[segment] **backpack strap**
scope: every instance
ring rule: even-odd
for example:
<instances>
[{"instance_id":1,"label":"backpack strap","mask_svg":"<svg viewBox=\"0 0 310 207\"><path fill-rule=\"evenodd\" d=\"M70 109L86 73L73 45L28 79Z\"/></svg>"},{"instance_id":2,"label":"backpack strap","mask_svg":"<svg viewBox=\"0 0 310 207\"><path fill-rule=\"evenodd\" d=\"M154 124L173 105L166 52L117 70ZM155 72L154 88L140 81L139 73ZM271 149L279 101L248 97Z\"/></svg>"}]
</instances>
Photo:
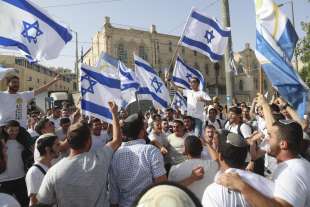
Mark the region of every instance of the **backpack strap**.
<instances>
[{"instance_id":1,"label":"backpack strap","mask_svg":"<svg viewBox=\"0 0 310 207\"><path fill-rule=\"evenodd\" d=\"M222 129L221 122L219 119L216 119L217 122L221 130L221 127Z\"/></svg>"},{"instance_id":2,"label":"backpack strap","mask_svg":"<svg viewBox=\"0 0 310 207\"><path fill-rule=\"evenodd\" d=\"M33 166L37 167L42 173L42 174L46 175L46 172L41 166L37 164L33 164Z\"/></svg>"}]
</instances>

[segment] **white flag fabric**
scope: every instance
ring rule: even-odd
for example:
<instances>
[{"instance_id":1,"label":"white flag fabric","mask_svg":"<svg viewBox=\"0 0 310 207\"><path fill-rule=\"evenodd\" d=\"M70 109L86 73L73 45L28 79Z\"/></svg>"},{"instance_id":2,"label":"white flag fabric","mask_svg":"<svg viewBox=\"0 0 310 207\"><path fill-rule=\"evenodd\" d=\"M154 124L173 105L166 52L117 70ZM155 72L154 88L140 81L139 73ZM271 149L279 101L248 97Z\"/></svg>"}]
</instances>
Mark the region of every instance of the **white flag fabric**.
<instances>
[{"instance_id":1,"label":"white flag fabric","mask_svg":"<svg viewBox=\"0 0 310 207\"><path fill-rule=\"evenodd\" d=\"M188 89L191 89L190 84L190 79L194 77L198 79L200 82L199 89L202 90L203 90L204 86L206 85L205 80L203 76L200 71L185 64L185 62L179 57L177 57L175 64L175 66L173 72L172 79L177 86Z\"/></svg>"},{"instance_id":2,"label":"white flag fabric","mask_svg":"<svg viewBox=\"0 0 310 207\"><path fill-rule=\"evenodd\" d=\"M222 26L215 18L210 18L195 9L192 9L187 22L182 36L180 40L180 44L191 49L201 53L209 57L211 61L215 62L219 61L222 57L225 49L227 45L228 39L231 35L230 28L226 28Z\"/></svg>"},{"instance_id":3,"label":"white flag fabric","mask_svg":"<svg viewBox=\"0 0 310 207\"><path fill-rule=\"evenodd\" d=\"M119 76L121 87L121 91L123 100L128 104L132 103L132 102L136 101L136 93L139 89L140 85L133 70L132 70L128 68L120 61L119 60L118 67Z\"/></svg>"},{"instance_id":4,"label":"white flag fabric","mask_svg":"<svg viewBox=\"0 0 310 207\"><path fill-rule=\"evenodd\" d=\"M171 108L176 109L174 110L179 109L183 114L187 109L187 100L177 91L174 96L171 106Z\"/></svg>"},{"instance_id":5,"label":"white flag fabric","mask_svg":"<svg viewBox=\"0 0 310 207\"><path fill-rule=\"evenodd\" d=\"M165 84L150 65L150 64L141 58L135 55L134 54L134 58L136 75L139 81L140 85L139 94L143 94L147 95L149 99L153 101L153 105L162 109L166 108L170 105L170 101L169 92L165 85Z\"/></svg>"},{"instance_id":6,"label":"white flag fabric","mask_svg":"<svg viewBox=\"0 0 310 207\"><path fill-rule=\"evenodd\" d=\"M281 49L284 54L284 57L291 60L293 55L296 44L298 40L298 36L293 26L287 17L283 14L278 6L274 1L270 0L255 0L256 10L256 20L257 24L264 28L274 40Z\"/></svg>"},{"instance_id":7,"label":"white flag fabric","mask_svg":"<svg viewBox=\"0 0 310 207\"><path fill-rule=\"evenodd\" d=\"M115 101L118 106L121 106L122 103L120 85L120 81L96 69L86 65L82 64L80 73L81 75L80 86L82 99L81 100L81 104L82 114L95 117L112 124L112 115L109 109L108 101Z\"/></svg>"},{"instance_id":8,"label":"white flag fabric","mask_svg":"<svg viewBox=\"0 0 310 207\"><path fill-rule=\"evenodd\" d=\"M7 74L11 72L15 72L16 70L13 68L4 68L0 66L0 80L2 80Z\"/></svg>"},{"instance_id":9,"label":"white flag fabric","mask_svg":"<svg viewBox=\"0 0 310 207\"><path fill-rule=\"evenodd\" d=\"M31 61L36 61L44 59L47 60L57 58L59 54L67 42L71 41L72 36L68 29L55 21L44 11L29 0L2 0L0 3L0 46L6 49L11 49L20 51Z\"/></svg>"},{"instance_id":10,"label":"white flag fabric","mask_svg":"<svg viewBox=\"0 0 310 207\"><path fill-rule=\"evenodd\" d=\"M108 73L116 77L118 76L118 64L119 60L116 59L111 56L105 52L101 52L101 53L97 62L96 67L99 71L104 71L104 73Z\"/></svg>"}]
</instances>

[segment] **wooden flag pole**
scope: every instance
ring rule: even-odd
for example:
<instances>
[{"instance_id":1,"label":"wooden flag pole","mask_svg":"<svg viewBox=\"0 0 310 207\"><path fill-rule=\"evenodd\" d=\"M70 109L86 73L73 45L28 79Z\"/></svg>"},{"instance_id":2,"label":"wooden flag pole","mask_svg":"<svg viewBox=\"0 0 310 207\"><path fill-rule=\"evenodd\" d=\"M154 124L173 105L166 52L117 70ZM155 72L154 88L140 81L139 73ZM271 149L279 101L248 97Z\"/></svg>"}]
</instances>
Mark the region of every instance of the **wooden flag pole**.
<instances>
[{"instance_id":1,"label":"wooden flag pole","mask_svg":"<svg viewBox=\"0 0 310 207\"><path fill-rule=\"evenodd\" d=\"M264 92L264 76L263 75L262 66L260 66L259 73L259 91L262 95Z\"/></svg>"}]
</instances>

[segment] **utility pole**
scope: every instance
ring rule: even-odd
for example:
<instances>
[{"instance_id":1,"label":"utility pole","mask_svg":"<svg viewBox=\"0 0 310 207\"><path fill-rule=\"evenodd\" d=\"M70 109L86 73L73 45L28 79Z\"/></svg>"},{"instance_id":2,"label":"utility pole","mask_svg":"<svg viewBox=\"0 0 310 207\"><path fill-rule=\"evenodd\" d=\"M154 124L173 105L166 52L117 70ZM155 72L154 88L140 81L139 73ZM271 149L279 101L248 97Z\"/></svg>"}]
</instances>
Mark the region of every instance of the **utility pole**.
<instances>
[{"instance_id":1,"label":"utility pole","mask_svg":"<svg viewBox=\"0 0 310 207\"><path fill-rule=\"evenodd\" d=\"M75 63L75 71L77 84L79 84L79 71L78 64L79 60L78 55L79 51L78 50L78 34L75 30L74 33L75 31L76 41L76 52L75 57L76 55L75 60L76 58Z\"/></svg>"},{"instance_id":2,"label":"utility pole","mask_svg":"<svg viewBox=\"0 0 310 207\"><path fill-rule=\"evenodd\" d=\"M294 29L296 29L295 25L295 21L294 8L293 1L291 1L293 0L289 1L291 5L292 19L292 21ZM294 53L295 59L295 64L297 72L299 71L298 64L298 56L296 50L295 51L295 55Z\"/></svg>"},{"instance_id":3,"label":"utility pole","mask_svg":"<svg viewBox=\"0 0 310 207\"><path fill-rule=\"evenodd\" d=\"M230 36L228 39L228 41L227 46L225 50L224 57L225 64L226 84L226 97L227 105L228 107L232 106L233 91L232 78L232 73L230 67L229 61L232 49L232 41ZM230 19L229 8L229 4L228 0L221 0L222 6L221 4L222 12L222 17L223 23L225 27L230 27Z\"/></svg>"}]
</instances>

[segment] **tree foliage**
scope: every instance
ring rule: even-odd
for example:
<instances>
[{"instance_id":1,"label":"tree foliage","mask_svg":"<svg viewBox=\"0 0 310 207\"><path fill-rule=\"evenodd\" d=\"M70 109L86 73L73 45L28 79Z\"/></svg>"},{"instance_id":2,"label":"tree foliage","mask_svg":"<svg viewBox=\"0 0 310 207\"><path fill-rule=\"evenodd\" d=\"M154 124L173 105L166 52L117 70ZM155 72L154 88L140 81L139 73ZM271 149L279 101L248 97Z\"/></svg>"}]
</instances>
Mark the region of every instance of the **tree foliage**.
<instances>
[{"instance_id":1,"label":"tree foliage","mask_svg":"<svg viewBox=\"0 0 310 207\"><path fill-rule=\"evenodd\" d=\"M298 56L303 64L301 65L303 65L300 71L299 71L301 76L308 86L310 86L310 22L302 22L301 25L306 34L305 35L298 43L296 51Z\"/></svg>"}]
</instances>

